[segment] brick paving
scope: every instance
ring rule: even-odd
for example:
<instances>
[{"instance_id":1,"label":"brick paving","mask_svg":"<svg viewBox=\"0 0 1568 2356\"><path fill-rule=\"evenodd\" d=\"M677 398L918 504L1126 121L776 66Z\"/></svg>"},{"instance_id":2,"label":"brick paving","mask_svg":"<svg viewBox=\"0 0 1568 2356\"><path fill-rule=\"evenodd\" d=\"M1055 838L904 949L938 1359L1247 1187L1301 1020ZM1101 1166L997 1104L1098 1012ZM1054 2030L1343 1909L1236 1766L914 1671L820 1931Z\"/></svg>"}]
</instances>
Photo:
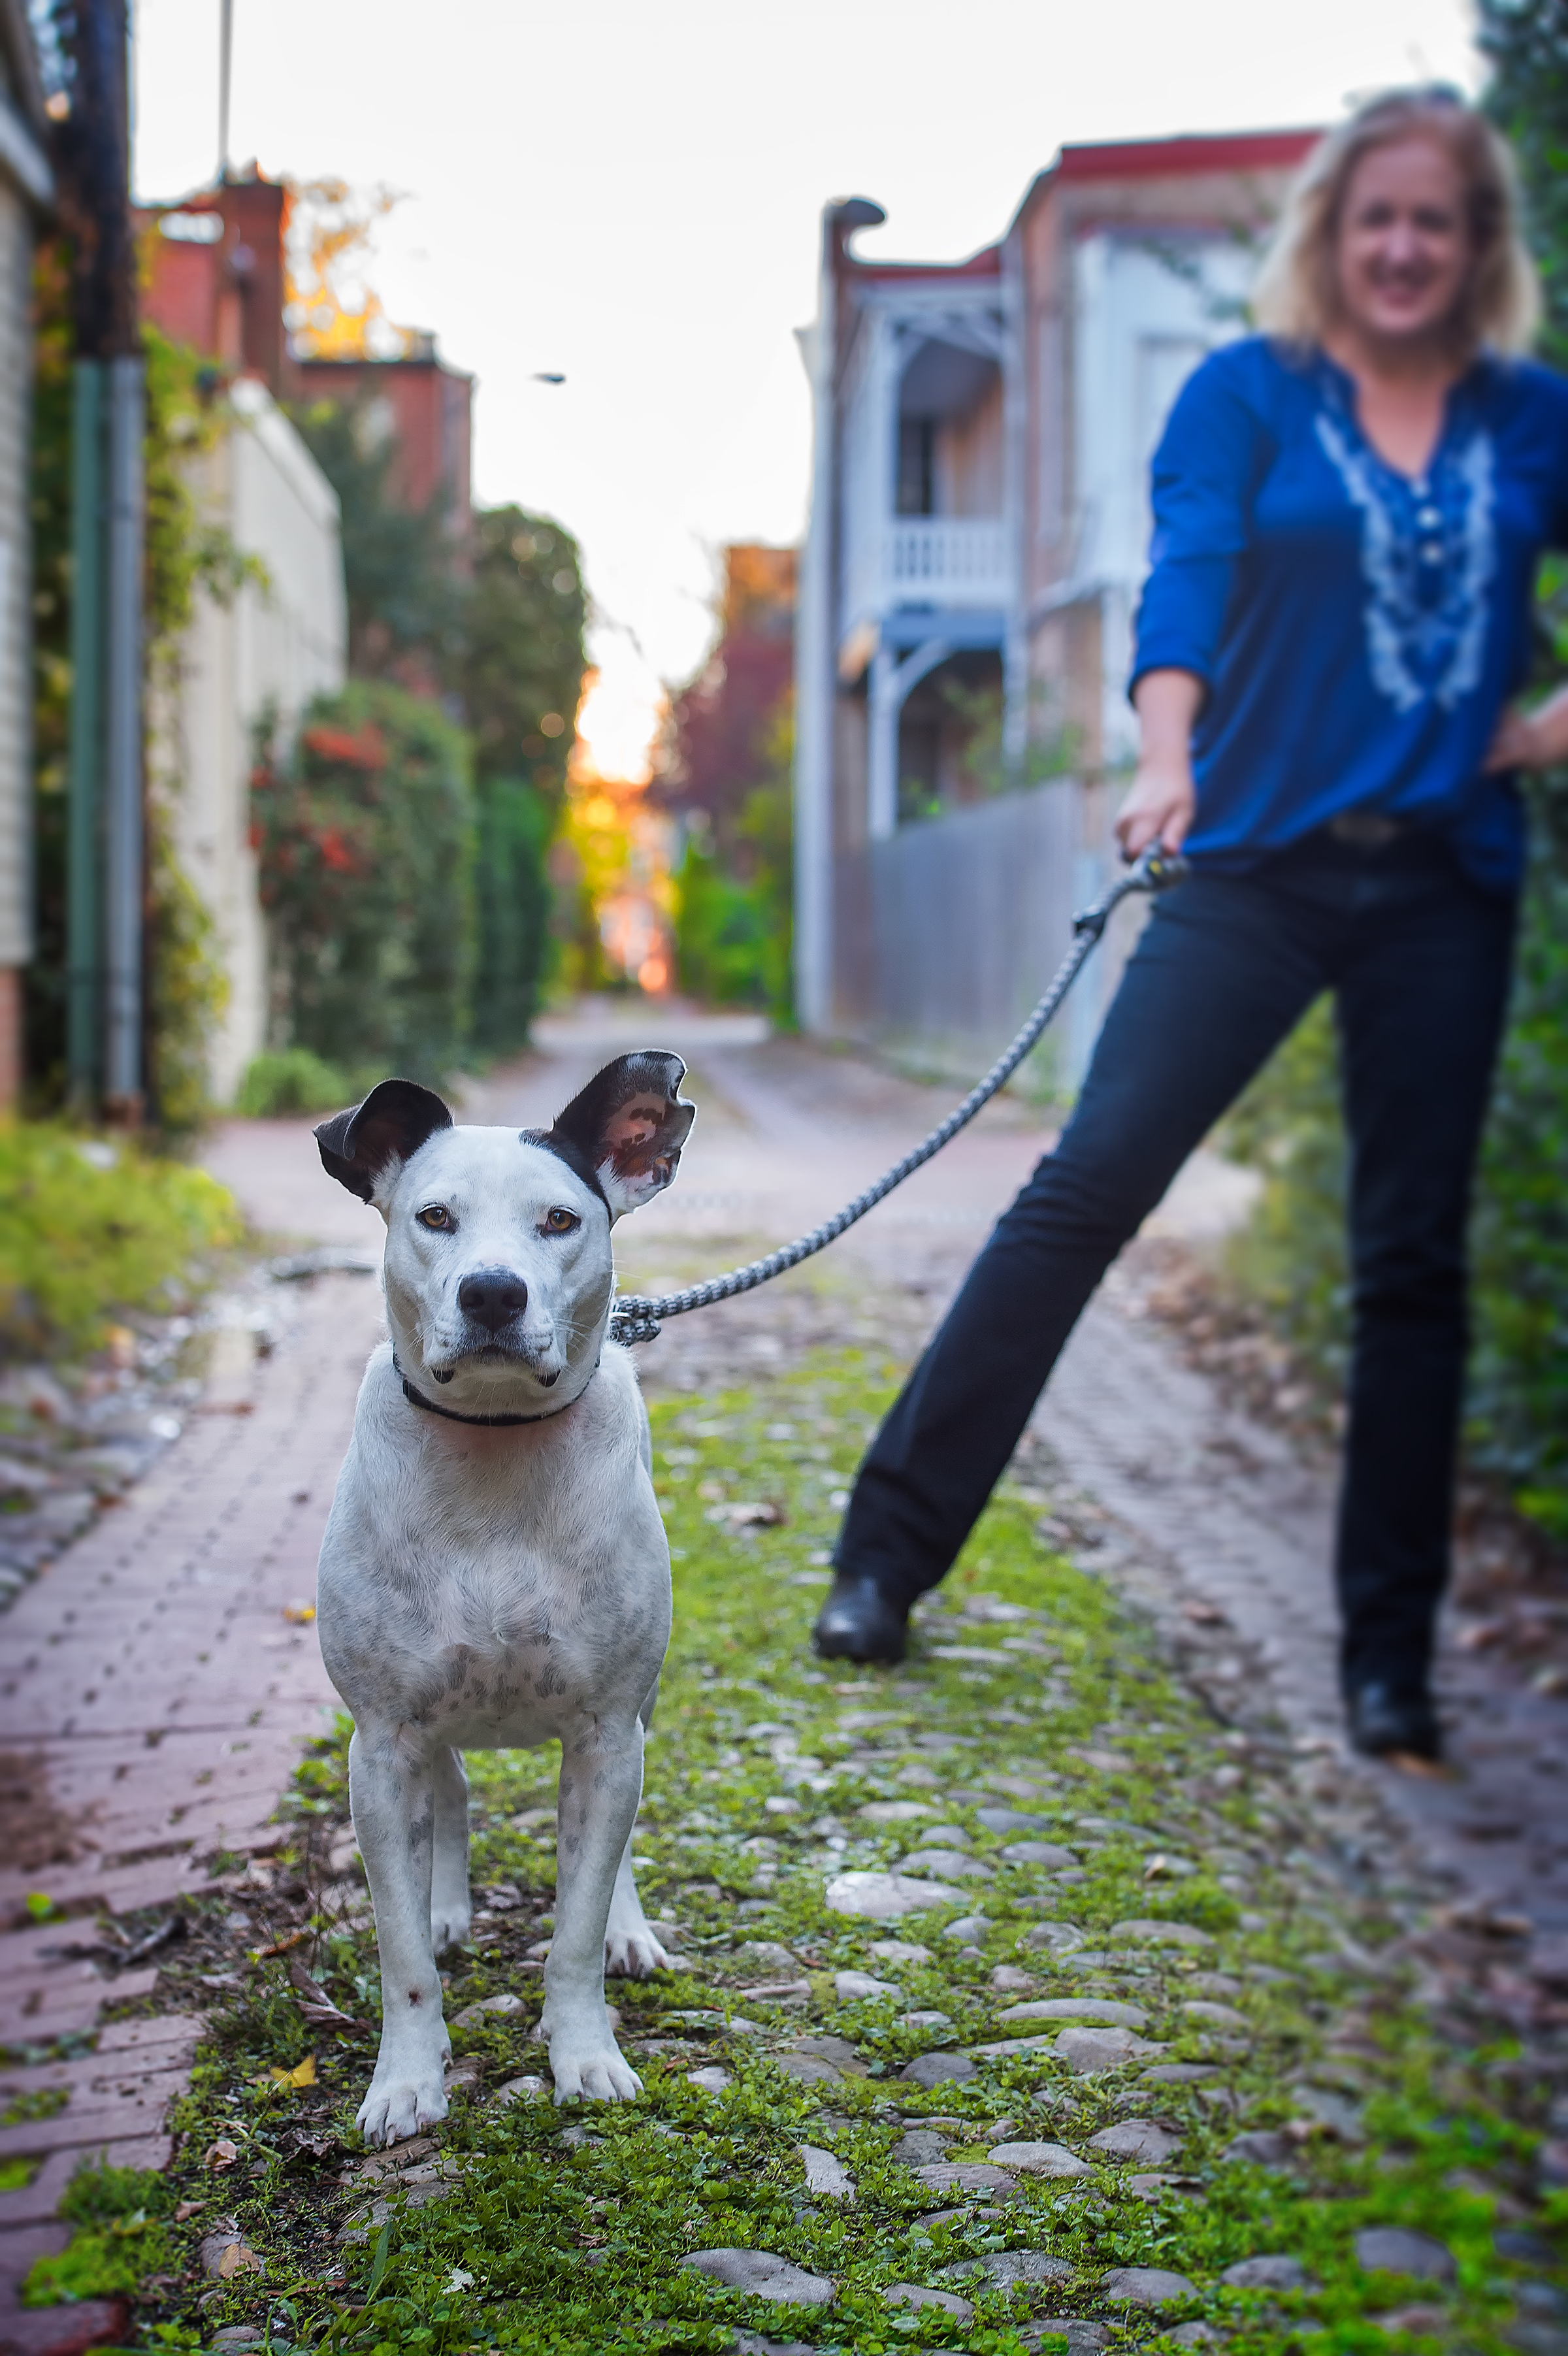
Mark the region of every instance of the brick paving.
<instances>
[{"instance_id":1,"label":"brick paving","mask_svg":"<svg viewBox=\"0 0 1568 2356\"><path fill-rule=\"evenodd\" d=\"M0 2069L0 2110L63 2088L70 2100L55 2116L0 2129L0 2158L42 2163L26 2189L0 2194L0 2349L52 2346L45 2320L17 2312L16 2287L38 2254L64 2245L68 2230L48 2222L70 2172L88 2155L128 2166L162 2166L169 2154L163 2113L184 2083L200 2021L181 2016L99 2025L103 2010L153 1992L157 1965L116 1973L101 1958L66 1951L96 1945L95 1917L130 1914L207 1886L213 1853L257 1851L275 1842L271 1818L302 1743L328 1724L334 1702L312 1631L285 1618L287 1606L313 1596L317 1554L364 1360L381 1327L380 1296L370 1279L335 1273L314 1279L272 1356L227 1374L151 1473L24 1593L0 1624L0 1726L7 1751L23 1758L75 1837L70 1860L1 1869L0 2043L21 2052L99 2031L94 2052ZM25 1900L41 1890L66 1916L33 1923Z\"/></svg>"},{"instance_id":2,"label":"brick paving","mask_svg":"<svg viewBox=\"0 0 1568 2356\"><path fill-rule=\"evenodd\" d=\"M68 1860L1 1871L0 2040L17 2051L99 2031L92 2052L28 2060L0 2072L0 2098L64 2088L70 2098L52 2120L0 2129L0 2156L40 2162L26 2190L0 2195L0 2350L49 2348L48 2326L16 2310L14 2286L39 2252L62 2245L53 2203L84 2152L145 2166L166 2156L161 2114L187 2070L200 2022L185 2015L102 2024L103 2009L154 1989L156 1962L113 1976L92 1948L94 1918L157 1906L205 1885L213 1852L265 1849L276 1837L269 1821L299 1750L334 1706L312 1632L285 1615L313 1593L316 1556L365 1356L381 1329L380 1294L368 1276L324 1272L294 1291L271 1356L231 1356L178 1442L0 1619L0 1744L28 1765L74 1839ZM1460 1777L1420 1782L1345 1756L1335 1700L1328 1554L1333 1472L1219 1399L1143 1313L1137 1249L1079 1326L1019 1462L1087 1551L1176 1631L1216 1710L1245 1720L1271 1711L1299 1742L1313 1802L1350 1826L1372 1809L1460 1896L1524 1910L1545 1933L1568 1925L1568 1847L1557 1853L1554 1773L1568 1772L1568 1709L1478 1657L1446 1649L1441 1675ZM796 1234L861 1187L947 1107L948 1095L791 1041L758 1043L754 1025L676 1014L658 1018L650 1035L690 1055L702 1116L677 1188L617 1237L625 1283L641 1290L708 1273ZM1037 1113L1001 1104L825 1258L757 1294L673 1323L640 1357L649 1390L700 1391L755 1379L809 1347L869 1344L901 1356L919 1345L997 1212L1048 1140ZM231 1124L214 1138L207 1160L273 1236L374 1258L381 1222L319 1173L306 1122ZM650 1030L613 1007L542 1027L543 1051L469 1088L467 1118L544 1121L601 1062ZM1156 1218L1165 1234L1202 1240L1235 1211L1235 1175L1200 1160ZM41 1889L67 1915L36 1924L24 1901Z\"/></svg>"}]
</instances>

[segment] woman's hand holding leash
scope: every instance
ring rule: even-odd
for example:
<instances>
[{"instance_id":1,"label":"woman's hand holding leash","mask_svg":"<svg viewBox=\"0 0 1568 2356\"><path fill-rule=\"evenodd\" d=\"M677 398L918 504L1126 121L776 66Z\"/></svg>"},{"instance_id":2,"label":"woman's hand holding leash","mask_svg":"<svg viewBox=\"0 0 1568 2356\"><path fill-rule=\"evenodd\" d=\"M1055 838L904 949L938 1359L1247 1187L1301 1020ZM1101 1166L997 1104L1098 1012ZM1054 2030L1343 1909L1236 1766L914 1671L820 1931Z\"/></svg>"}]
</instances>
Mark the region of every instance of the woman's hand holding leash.
<instances>
[{"instance_id":1,"label":"woman's hand holding leash","mask_svg":"<svg viewBox=\"0 0 1568 2356\"><path fill-rule=\"evenodd\" d=\"M1141 728L1140 761L1134 782L1116 820L1114 830L1129 863L1153 843L1172 853L1179 852L1196 813L1196 791L1192 776L1190 734L1206 691L1197 675L1180 669L1164 669L1147 672L1138 682L1133 696Z\"/></svg>"},{"instance_id":2,"label":"woman's hand holding leash","mask_svg":"<svg viewBox=\"0 0 1568 2356\"><path fill-rule=\"evenodd\" d=\"M1568 689L1564 689L1531 710L1505 712L1484 764L1488 772L1518 768L1541 769L1554 766L1568 759Z\"/></svg>"}]
</instances>

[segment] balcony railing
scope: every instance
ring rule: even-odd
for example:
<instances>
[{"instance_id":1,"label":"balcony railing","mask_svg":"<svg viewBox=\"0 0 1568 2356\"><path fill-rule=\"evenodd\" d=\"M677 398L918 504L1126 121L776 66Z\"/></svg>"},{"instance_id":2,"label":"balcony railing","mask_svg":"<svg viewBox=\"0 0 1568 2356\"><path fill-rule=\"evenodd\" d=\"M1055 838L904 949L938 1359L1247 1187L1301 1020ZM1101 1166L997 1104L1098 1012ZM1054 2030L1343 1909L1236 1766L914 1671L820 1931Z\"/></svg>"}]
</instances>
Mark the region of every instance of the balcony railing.
<instances>
[{"instance_id":1,"label":"balcony railing","mask_svg":"<svg viewBox=\"0 0 1568 2356\"><path fill-rule=\"evenodd\" d=\"M1002 520L918 517L897 519L886 529L883 594L887 605L929 602L954 607L988 607L1008 604L1013 593L1009 527Z\"/></svg>"}]
</instances>

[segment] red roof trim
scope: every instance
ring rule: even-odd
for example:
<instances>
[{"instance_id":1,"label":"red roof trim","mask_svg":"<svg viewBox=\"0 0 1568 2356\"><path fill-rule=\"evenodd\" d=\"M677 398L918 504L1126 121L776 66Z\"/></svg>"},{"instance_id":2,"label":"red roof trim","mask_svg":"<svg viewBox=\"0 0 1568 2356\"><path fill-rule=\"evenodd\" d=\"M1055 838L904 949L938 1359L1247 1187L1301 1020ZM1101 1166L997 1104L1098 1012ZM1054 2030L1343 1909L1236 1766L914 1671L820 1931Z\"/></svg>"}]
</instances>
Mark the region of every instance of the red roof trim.
<instances>
[{"instance_id":1,"label":"red roof trim","mask_svg":"<svg viewBox=\"0 0 1568 2356\"><path fill-rule=\"evenodd\" d=\"M857 278L900 279L914 277L998 277L1001 272L1001 247L997 243L959 262L863 262L852 254L846 257Z\"/></svg>"},{"instance_id":2,"label":"red roof trim","mask_svg":"<svg viewBox=\"0 0 1568 2356\"><path fill-rule=\"evenodd\" d=\"M1062 146L1055 176L1068 181L1289 168L1304 161L1323 134L1316 129L1226 135L1193 135L1166 139Z\"/></svg>"}]
</instances>

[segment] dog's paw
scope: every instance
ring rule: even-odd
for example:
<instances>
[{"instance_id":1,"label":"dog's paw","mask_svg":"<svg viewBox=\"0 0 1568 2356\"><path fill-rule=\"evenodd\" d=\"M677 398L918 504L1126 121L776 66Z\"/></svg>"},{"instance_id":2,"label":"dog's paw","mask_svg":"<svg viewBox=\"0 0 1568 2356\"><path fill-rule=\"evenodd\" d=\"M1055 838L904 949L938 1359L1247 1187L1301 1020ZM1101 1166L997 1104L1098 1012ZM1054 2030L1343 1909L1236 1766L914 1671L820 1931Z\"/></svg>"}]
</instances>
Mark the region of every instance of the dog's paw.
<instances>
[{"instance_id":1,"label":"dog's paw","mask_svg":"<svg viewBox=\"0 0 1568 2356\"><path fill-rule=\"evenodd\" d=\"M580 2100L616 2102L631 2101L643 2091L641 2082L621 2054L611 2035L600 2040L564 2034L550 2040L550 2059L554 2083L554 2099L557 2104Z\"/></svg>"},{"instance_id":2,"label":"dog's paw","mask_svg":"<svg viewBox=\"0 0 1568 2356\"><path fill-rule=\"evenodd\" d=\"M460 1911L452 1909L441 1912L432 1911L431 1930L433 1954L438 1956L451 1949L465 1946L468 1944L471 1928L471 1912L466 1906Z\"/></svg>"},{"instance_id":3,"label":"dog's paw","mask_svg":"<svg viewBox=\"0 0 1568 2356\"><path fill-rule=\"evenodd\" d=\"M672 1967L671 1959L644 1920L623 1927L611 1923L607 1930L605 1947L605 1968L607 1976L641 1978Z\"/></svg>"},{"instance_id":4,"label":"dog's paw","mask_svg":"<svg viewBox=\"0 0 1568 2356\"><path fill-rule=\"evenodd\" d=\"M374 2147L388 2147L413 2137L446 2116L448 2108L440 2062L431 2070L393 2066L384 2070L379 2065L370 2090L357 2114L356 2124L366 2143Z\"/></svg>"}]
</instances>

